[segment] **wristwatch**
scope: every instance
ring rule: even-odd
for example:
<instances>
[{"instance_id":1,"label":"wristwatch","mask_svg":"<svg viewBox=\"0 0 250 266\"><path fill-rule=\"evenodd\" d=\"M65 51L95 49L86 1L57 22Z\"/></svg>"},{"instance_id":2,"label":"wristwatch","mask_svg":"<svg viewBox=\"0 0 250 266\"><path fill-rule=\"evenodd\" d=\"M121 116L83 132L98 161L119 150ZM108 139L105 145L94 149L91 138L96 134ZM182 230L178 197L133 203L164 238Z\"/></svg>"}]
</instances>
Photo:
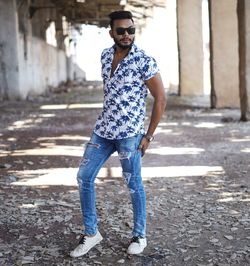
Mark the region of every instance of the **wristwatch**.
<instances>
[{"instance_id":1,"label":"wristwatch","mask_svg":"<svg viewBox=\"0 0 250 266\"><path fill-rule=\"evenodd\" d=\"M149 143L150 142L154 140L154 136L152 135L144 135L144 139L145 137Z\"/></svg>"}]
</instances>

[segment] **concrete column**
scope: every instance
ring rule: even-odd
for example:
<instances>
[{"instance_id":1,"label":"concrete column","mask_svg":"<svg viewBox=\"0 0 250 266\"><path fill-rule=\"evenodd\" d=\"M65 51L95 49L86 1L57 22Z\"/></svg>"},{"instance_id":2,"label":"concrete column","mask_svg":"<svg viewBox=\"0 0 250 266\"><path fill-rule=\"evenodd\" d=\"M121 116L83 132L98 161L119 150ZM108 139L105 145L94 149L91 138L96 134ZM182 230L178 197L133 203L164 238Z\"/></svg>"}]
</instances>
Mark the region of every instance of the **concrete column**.
<instances>
[{"instance_id":1,"label":"concrete column","mask_svg":"<svg viewBox=\"0 0 250 266\"><path fill-rule=\"evenodd\" d=\"M56 36L58 50L59 49L65 50L64 37L63 32L62 15L57 12L56 15L56 22L55 20L56 28Z\"/></svg>"},{"instance_id":2,"label":"concrete column","mask_svg":"<svg viewBox=\"0 0 250 266\"><path fill-rule=\"evenodd\" d=\"M250 109L250 1L245 1L245 5L246 11L245 9L246 21L246 58L246 82L247 90L248 104L248 108ZM250 110L249 109L248 111L250 112Z\"/></svg>"},{"instance_id":3,"label":"concrete column","mask_svg":"<svg viewBox=\"0 0 250 266\"><path fill-rule=\"evenodd\" d=\"M238 44L237 11L236 12L237 4L237 0L210 0L210 13L211 23L212 43L211 43L213 54L212 52L211 68L213 80L212 85L213 83L216 99L216 107L239 107L239 73L238 69L239 65L238 48Z\"/></svg>"},{"instance_id":4,"label":"concrete column","mask_svg":"<svg viewBox=\"0 0 250 266\"><path fill-rule=\"evenodd\" d=\"M185 95L196 96L203 95L203 48L202 25L202 0L191 0L187 1L179 0L177 2L177 18L178 32L179 54L180 87L180 95Z\"/></svg>"},{"instance_id":5,"label":"concrete column","mask_svg":"<svg viewBox=\"0 0 250 266\"><path fill-rule=\"evenodd\" d=\"M18 27L16 7L16 1L14 0L4 1L6 0L0 0L0 24L5 26L1 26L0 35L0 98L19 98L19 75L18 52Z\"/></svg>"}]
</instances>

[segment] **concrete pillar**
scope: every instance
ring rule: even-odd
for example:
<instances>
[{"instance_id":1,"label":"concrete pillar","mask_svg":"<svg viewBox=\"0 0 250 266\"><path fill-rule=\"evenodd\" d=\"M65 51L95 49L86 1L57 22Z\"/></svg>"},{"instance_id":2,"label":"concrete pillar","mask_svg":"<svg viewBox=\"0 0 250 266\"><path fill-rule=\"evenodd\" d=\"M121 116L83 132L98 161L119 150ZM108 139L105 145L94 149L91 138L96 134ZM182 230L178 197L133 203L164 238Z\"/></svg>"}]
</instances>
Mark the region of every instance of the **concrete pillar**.
<instances>
[{"instance_id":1,"label":"concrete pillar","mask_svg":"<svg viewBox=\"0 0 250 266\"><path fill-rule=\"evenodd\" d=\"M19 75L18 52L18 27L16 7L16 1L14 0L4 1L6 0L0 0L0 24L5 26L1 26L0 35L0 98L19 98Z\"/></svg>"},{"instance_id":2,"label":"concrete pillar","mask_svg":"<svg viewBox=\"0 0 250 266\"><path fill-rule=\"evenodd\" d=\"M179 0L177 2L177 18L178 32L179 54L180 88L180 95L185 95L196 96L203 95L203 48L202 25L202 0L191 0L187 1Z\"/></svg>"},{"instance_id":3,"label":"concrete pillar","mask_svg":"<svg viewBox=\"0 0 250 266\"><path fill-rule=\"evenodd\" d=\"M212 52L211 68L213 81L212 82L214 88L216 99L216 107L239 107L239 73L238 69L239 65L238 48L238 44L237 11L236 12L237 4L237 0L210 0L210 16L211 32L212 36L211 40Z\"/></svg>"},{"instance_id":4,"label":"concrete pillar","mask_svg":"<svg viewBox=\"0 0 250 266\"><path fill-rule=\"evenodd\" d=\"M57 47L60 49L65 50L64 38L63 31L62 15L61 14L57 12L56 15L56 22L55 20L56 28L56 33Z\"/></svg>"},{"instance_id":5,"label":"concrete pillar","mask_svg":"<svg viewBox=\"0 0 250 266\"><path fill-rule=\"evenodd\" d=\"M250 1L245 1L245 5L246 11L245 9L246 21L245 23L246 27L246 82L247 90L248 104L248 108L250 109ZM250 112L250 110L249 109L248 111Z\"/></svg>"}]
</instances>

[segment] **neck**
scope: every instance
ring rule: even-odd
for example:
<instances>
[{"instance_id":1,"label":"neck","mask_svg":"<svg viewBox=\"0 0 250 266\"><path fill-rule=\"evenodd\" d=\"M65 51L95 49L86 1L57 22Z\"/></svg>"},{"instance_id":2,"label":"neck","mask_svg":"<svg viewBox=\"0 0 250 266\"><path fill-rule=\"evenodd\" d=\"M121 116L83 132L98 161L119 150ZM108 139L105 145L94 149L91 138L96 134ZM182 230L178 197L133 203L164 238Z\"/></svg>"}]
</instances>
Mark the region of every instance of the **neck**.
<instances>
[{"instance_id":1,"label":"neck","mask_svg":"<svg viewBox=\"0 0 250 266\"><path fill-rule=\"evenodd\" d=\"M124 49L116 45L115 52L117 55L122 55L120 56L124 55L123 56L128 54L130 50L130 48L128 48Z\"/></svg>"}]
</instances>

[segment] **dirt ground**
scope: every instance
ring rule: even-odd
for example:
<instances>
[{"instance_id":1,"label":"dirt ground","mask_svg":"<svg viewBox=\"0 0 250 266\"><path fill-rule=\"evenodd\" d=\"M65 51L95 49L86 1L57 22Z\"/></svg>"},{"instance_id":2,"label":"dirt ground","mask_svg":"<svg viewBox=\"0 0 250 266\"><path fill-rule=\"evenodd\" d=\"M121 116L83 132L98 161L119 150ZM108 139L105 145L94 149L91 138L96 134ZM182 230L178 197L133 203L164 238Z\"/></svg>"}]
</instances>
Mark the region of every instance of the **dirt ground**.
<instances>
[{"instance_id":1,"label":"dirt ground","mask_svg":"<svg viewBox=\"0 0 250 266\"><path fill-rule=\"evenodd\" d=\"M75 247L81 228L81 217L76 176L78 165L83 151L84 143L88 141L95 119L101 109L102 93L98 82L92 83L88 82L81 86L73 86L60 93L50 93L42 97L32 97L27 101L6 101L0 103L0 172L0 265L120 265L219 266L250 265L250 122L239 122L240 110L228 109L209 110L206 99L180 99L175 96L169 96L167 110L157 130L155 138L143 160L143 176L147 198L147 209L148 213L147 228L148 245L143 254L138 256L130 256L125 253L131 236L132 218L131 205L128 192L122 178L117 154L111 157L99 174L96 182L97 194L97 206L100 230L105 239L99 245L82 258L73 259L68 256L71 249ZM150 99L148 105L150 111Z\"/></svg>"}]
</instances>

